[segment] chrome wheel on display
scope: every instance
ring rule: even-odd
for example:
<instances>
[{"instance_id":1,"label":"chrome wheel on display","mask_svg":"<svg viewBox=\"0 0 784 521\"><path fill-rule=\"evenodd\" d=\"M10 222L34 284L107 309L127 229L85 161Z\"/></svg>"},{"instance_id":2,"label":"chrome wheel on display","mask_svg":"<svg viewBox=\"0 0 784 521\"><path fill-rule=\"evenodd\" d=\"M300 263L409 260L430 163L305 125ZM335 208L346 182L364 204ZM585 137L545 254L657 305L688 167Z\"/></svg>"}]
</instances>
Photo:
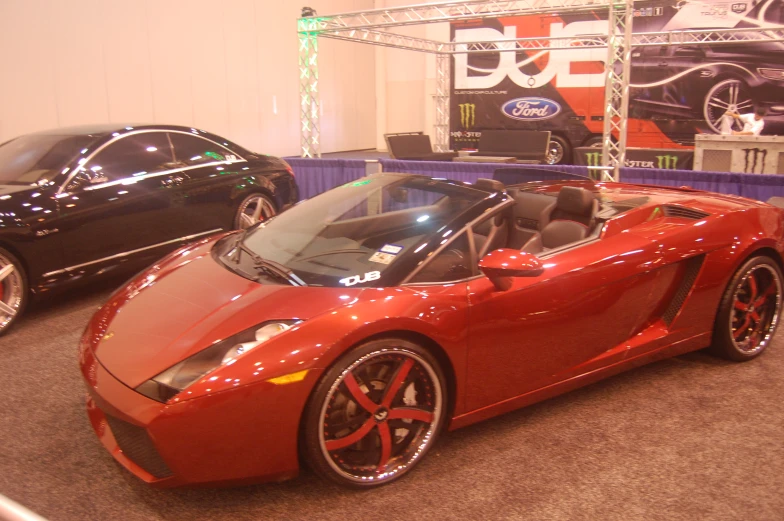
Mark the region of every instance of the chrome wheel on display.
<instances>
[{"instance_id":1,"label":"chrome wheel on display","mask_svg":"<svg viewBox=\"0 0 784 521\"><path fill-rule=\"evenodd\" d=\"M266 196L259 194L252 194L243 200L238 209L234 224L234 229L246 229L261 221L265 221L276 215L276 211L274 205Z\"/></svg>"},{"instance_id":2,"label":"chrome wheel on display","mask_svg":"<svg viewBox=\"0 0 784 521\"><path fill-rule=\"evenodd\" d=\"M727 111L736 112L743 114L753 110L753 103L748 88L739 80L733 79L729 79L720 82L711 88L705 98L704 105L704 116L706 121L715 133L720 133L721 121L724 115Z\"/></svg>"},{"instance_id":3,"label":"chrome wheel on display","mask_svg":"<svg viewBox=\"0 0 784 521\"><path fill-rule=\"evenodd\" d=\"M558 141L550 140L548 152L546 159L546 163L552 165L559 164L563 160L564 154L564 147Z\"/></svg>"},{"instance_id":4,"label":"chrome wheel on display","mask_svg":"<svg viewBox=\"0 0 784 521\"><path fill-rule=\"evenodd\" d=\"M782 286L780 269L774 260L766 256L758 256L750 259L736 272L726 289L720 305L714 330L712 351L719 356L735 361L745 361L759 356L769 345L778 324L781 310Z\"/></svg>"},{"instance_id":5,"label":"chrome wheel on display","mask_svg":"<svg viewBox=\"0 0 784 521\"><path fill-rule=\"evenodd\" d=\"M17 316L22 312L26 297L26 290L24 274L22 272L16 259L4 250L0 250L0 334L6 331Z\"/></svg>"},{"instance_id":6,"label":"chrome wheel on display","mask_svg":"<svg viewBox=\"0 0 784 521\"><path fill-rule=\"evenodd\" d=\"M325 381L332 385L320 387L314 394L320 408L312 407L310 420L319 424L305 433L309 440L310 462L317 472L343 484L363 487L383 484L400 477L420 460L436 439L445 418L445 389L438 364L422 348L404 341L394 342L386 341L383 346L361 355L333 378L329 375Z\"/></svg>"},{"instance_id":7,"label":"chrome wheel on display","mask_svg":"<svg viewBox=\"0 0 784 521\"><path fill-rule=\"evenodd\" d=\"M781 283L777 272L767 265L757 265L748 271L737 286L733 298L733 311L730 317L730 325L732 339L735 346L739 351L747 355L754 355L763 350L769 342L777 324L780 307L781 293Z\"/></svg>"}]
</instances>

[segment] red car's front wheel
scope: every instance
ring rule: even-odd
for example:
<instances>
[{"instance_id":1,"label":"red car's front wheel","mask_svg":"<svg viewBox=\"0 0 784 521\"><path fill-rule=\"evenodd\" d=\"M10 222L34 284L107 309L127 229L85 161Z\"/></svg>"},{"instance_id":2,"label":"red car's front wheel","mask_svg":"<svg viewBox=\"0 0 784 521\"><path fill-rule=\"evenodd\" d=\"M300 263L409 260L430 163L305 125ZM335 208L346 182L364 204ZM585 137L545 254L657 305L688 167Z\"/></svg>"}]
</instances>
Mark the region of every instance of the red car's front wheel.
<instances>
[{"instance_id":1,"label":"red car's front wheel","mask_svg":"<svg viewBox=\"0 0 784 521\"><path fill-rule=\"evenodd\" d=\"M383 339L369 342L349 352L323 377L310 400L305 420L304 450L311 467L319 474L344 485L366 487L384 484L397 479L413 467L428 451L443 427L446 417L446 386L442 371L434 357L422 347L402 339Z\"/></svg>"}]
</instances>

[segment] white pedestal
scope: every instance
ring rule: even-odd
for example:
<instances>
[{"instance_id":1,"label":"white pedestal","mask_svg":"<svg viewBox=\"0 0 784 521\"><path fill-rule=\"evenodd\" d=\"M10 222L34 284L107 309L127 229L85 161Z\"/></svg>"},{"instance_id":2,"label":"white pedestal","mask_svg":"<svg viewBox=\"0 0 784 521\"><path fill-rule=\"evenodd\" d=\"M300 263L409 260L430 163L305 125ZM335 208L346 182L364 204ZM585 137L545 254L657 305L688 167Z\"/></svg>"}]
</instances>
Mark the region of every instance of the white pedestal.
<instances>
[{"instance_id":1,"label":"white pedestal","mask_svg":"<svg viewBox=\"0 0 784 521\"><path fill-rule=\"evenodd\" d=\"M743 173L784 174L784 136L747 136L725 135L706 135L695 135L695 153L693 170L698 171L719 171Z\"/></svg>"}]
</instances>

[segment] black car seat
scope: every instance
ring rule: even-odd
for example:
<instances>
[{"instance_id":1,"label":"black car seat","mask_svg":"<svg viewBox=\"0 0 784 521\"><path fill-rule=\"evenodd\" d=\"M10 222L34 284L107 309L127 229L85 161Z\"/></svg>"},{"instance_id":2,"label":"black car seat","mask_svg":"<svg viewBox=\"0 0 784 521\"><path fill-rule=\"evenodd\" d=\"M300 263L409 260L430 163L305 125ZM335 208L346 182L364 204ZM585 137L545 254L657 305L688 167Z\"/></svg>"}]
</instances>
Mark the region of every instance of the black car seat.
<instances>
[{"instance_id":1,"label":"black car seat","mask_svg":"<svg viewBox=\"0 0 784 521\"><path fill-rule=\"evenodd\" d=\"M579 241L588 237L594 226L598 207L598 202L592 192L583 188L564 186L559 192L556 202L544 209L540 218L540 231L530 238L520 250L531 253L538 253Z\"/></svg>"},{"instance_id":2,"label":"black car seat","mask_svg":"<svg viewBox=\"0 0 784 521\"><path fill-rule=\"evenodd\" d=\"M482 258L486 253L506 246L509 238L509 220L507 215L501 213L477 226L473 231L475 246L478 258ZM479 178L473 185L484 190L501 192L505 190L505 186L501 181Z\"/></svg>"}]
</instances>

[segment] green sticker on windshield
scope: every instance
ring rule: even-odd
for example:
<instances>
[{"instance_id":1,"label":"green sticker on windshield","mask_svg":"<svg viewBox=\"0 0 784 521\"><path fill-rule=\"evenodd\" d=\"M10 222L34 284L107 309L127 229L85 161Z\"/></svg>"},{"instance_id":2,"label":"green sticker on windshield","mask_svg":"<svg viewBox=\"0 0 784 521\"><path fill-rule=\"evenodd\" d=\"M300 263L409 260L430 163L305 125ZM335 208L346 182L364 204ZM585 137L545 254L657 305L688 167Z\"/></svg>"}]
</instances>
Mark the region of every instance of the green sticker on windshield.
<instances>
[{"instance_id":1,"label":"green sticker on windshield","mask_svg":"<svg viewBox=\"0 0 784 521\"><path fill-rule=\"evenodd\" d=\"M221 161L225 160L224 156L221 155L215 152L209 151L204 154L205 155L214 159Z\"/></svg>"}]
</instances>

